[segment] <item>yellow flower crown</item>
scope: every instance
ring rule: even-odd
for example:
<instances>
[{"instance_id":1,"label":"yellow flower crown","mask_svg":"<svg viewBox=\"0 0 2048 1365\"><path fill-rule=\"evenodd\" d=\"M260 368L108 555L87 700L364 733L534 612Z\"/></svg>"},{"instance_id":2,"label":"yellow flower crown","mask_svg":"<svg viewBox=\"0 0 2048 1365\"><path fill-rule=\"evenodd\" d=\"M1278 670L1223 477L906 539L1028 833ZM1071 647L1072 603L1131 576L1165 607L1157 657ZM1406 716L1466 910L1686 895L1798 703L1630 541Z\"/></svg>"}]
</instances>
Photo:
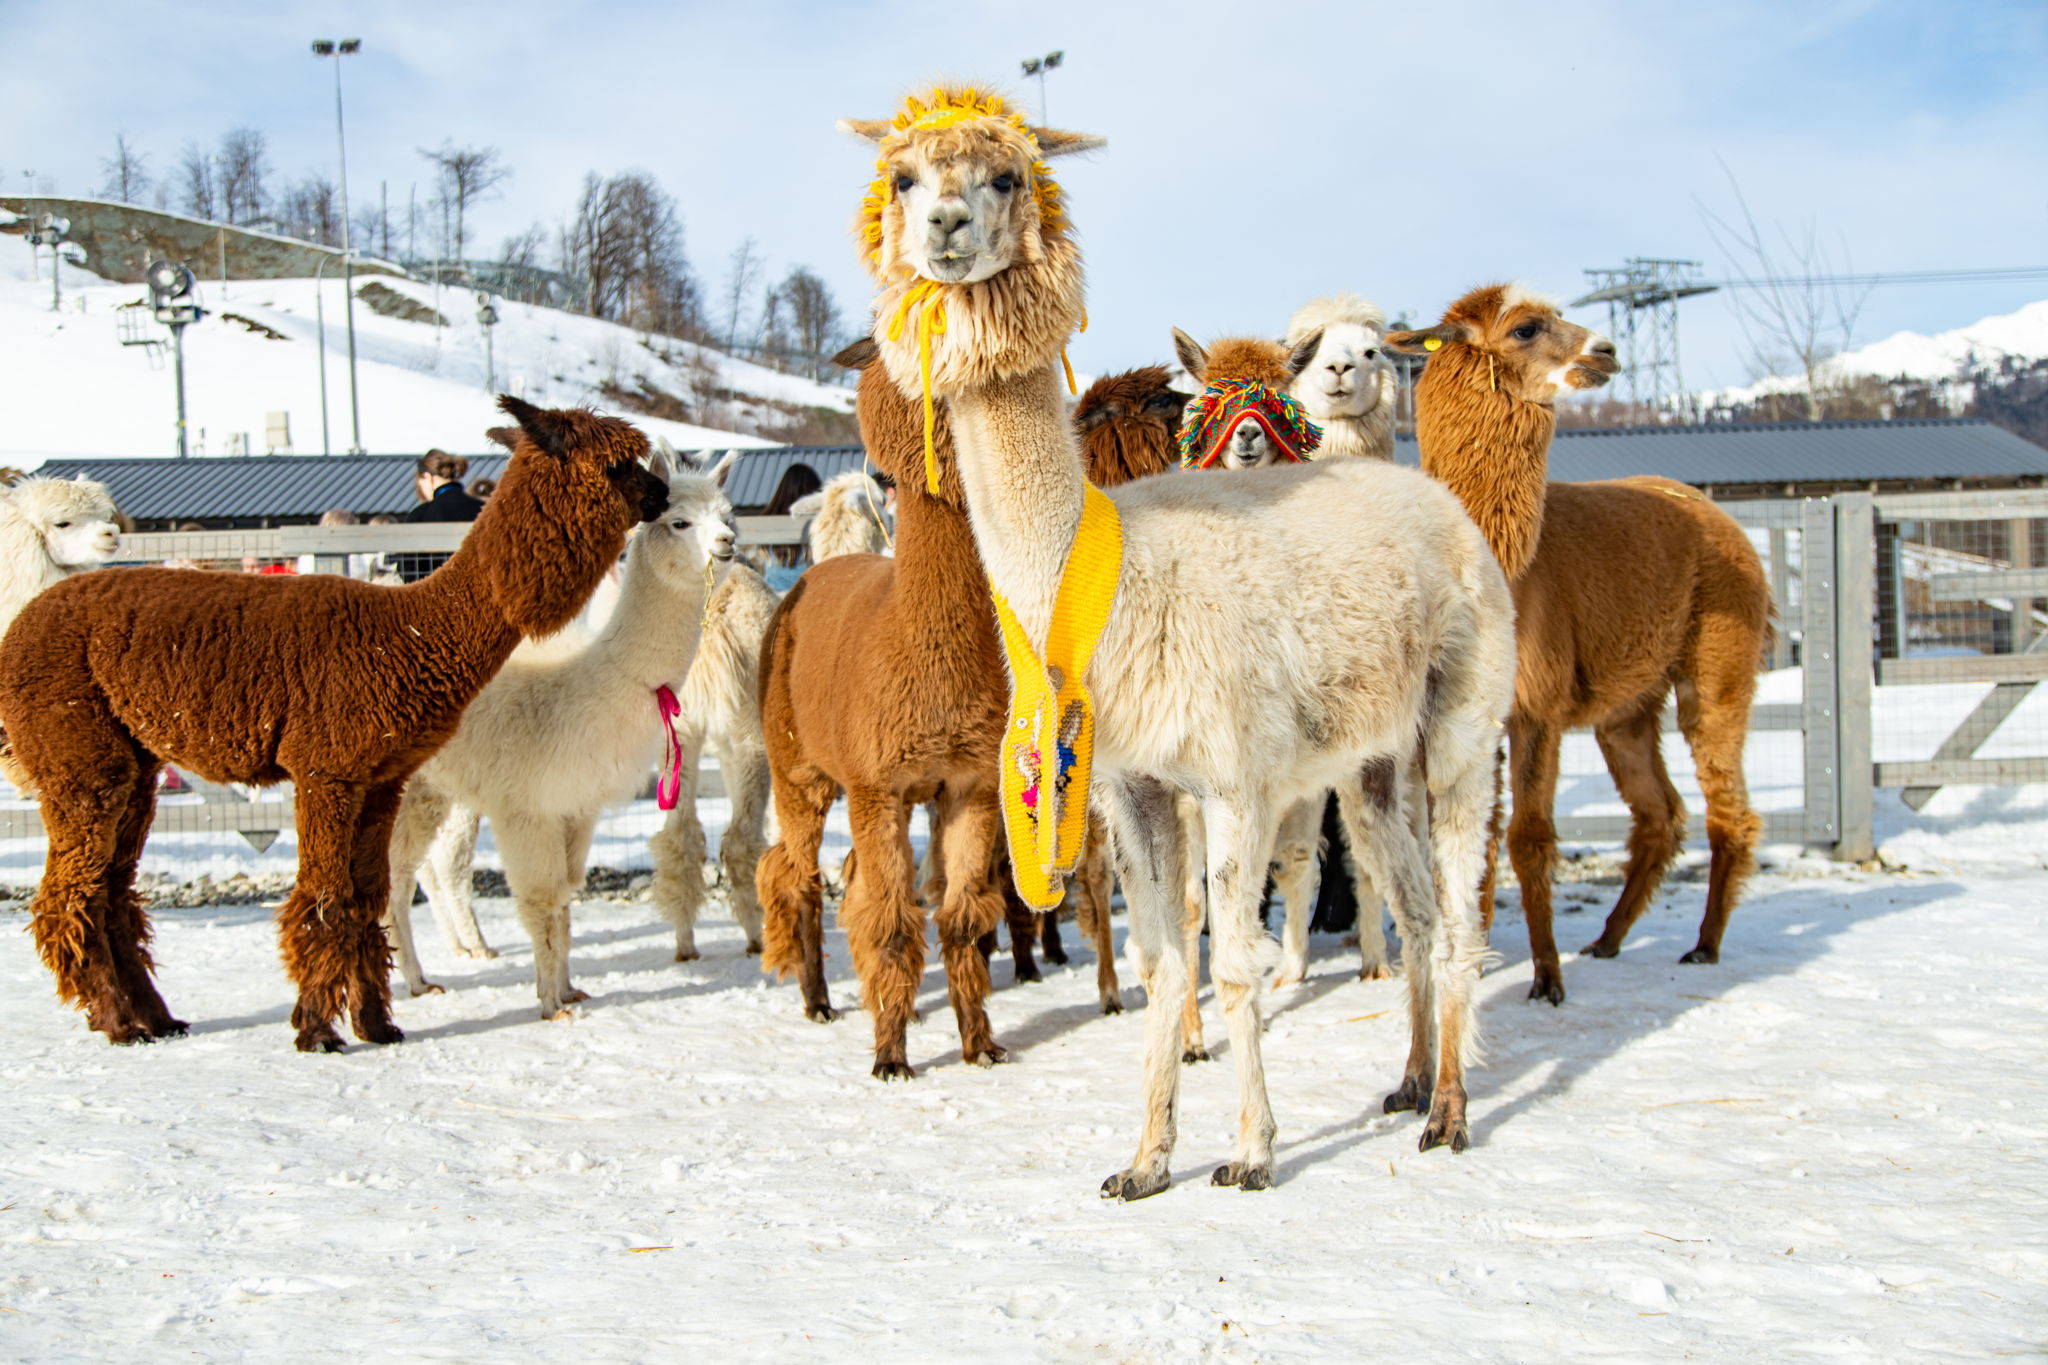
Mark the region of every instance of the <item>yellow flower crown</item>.
<instances>
[{"instance_id":1,"label":"yellow flower crown","mask_svg":"<svg viewBox=\"0 0 2048 1365\"><path fill-rule=\"evenodd\" d=\"M975 119L990 118L1005 121L1026 138L1035 157L1031 166L1032 190L1039 212L1041 230L1056 231L1063 223L1061 192L1048 165L1037 157L1038 139L1020 112L1011 111L1001 96L971 87L933 87L923 99L912 94L891 121L897 135L944 128ZM862 201L859 233L869 262L879 269L883 214L895 191L886 154L876 160L877 178L872 181Z\"/></svg>"}]
</instances>

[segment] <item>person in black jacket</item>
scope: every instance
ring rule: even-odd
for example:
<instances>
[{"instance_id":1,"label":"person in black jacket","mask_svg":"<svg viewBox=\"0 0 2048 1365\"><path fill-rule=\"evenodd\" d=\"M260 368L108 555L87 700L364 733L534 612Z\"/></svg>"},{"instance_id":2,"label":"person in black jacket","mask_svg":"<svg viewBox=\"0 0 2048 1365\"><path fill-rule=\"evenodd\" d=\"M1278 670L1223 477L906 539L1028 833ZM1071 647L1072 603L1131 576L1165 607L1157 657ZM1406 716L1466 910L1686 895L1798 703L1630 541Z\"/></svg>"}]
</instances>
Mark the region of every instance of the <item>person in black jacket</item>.
<instances>
[{"instance_id":1,"label":"person in black jacket","mask_svg":"<svg viewBox=\"0 0 2048 1365\"><path fill-rule=\"evenodd\" d=\"M474 522L483 507L483 502L467 493L461 482L468 472L468 460L434 448L418 459L415 487L419 502L404 518L405 523L431 523ZM402 553L392 557L400 577L407 583L419 581L451 556L440 553Z\"/></svg>"}]
</instances>

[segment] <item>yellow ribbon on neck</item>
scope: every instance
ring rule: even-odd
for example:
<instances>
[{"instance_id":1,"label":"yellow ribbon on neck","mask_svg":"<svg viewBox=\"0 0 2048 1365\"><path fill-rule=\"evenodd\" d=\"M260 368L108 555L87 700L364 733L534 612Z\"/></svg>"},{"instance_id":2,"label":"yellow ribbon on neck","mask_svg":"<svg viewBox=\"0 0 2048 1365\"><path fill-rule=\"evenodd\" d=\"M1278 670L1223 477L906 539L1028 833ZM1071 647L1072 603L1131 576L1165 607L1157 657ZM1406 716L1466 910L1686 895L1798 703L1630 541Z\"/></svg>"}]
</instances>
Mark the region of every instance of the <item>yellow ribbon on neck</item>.
<instances>
[{"instance_id":1,"label":"yellow ribbon on neck","mask_svg":"<svg viewBox=\"0 0 2048 1365\"><path fill-rule=\"evenodd\" d=\"M935 419L931 372L931 339L934 334L944 334L946 327L943 293L945 286L935 281L925 280L905 292L890 320L887 335L891 342L901 341L909 310L919 306L917 337L922 386L922 405L924 452L927 492L934 497L939 496L939 481L934 441Z\"/></svg>"},{"instance_id":2,"label":"yellow ribbon on neck","mask_svg":"<svg viewBox=\"0 0 2048 1365\"><path fill-rule=\"evenodd\" d=\"M1013 684L1011 706L1000 749L1002 813L1019 897L1035 910L1053 910L1062 900L1066 875L1075 867L1085 838L1094 728L1093 702L1083 680L1111 609L1120 577L1123 540L1118 509L1102 491L1085 485L1082 518L1062 572L1043 655L1036 651L1001 592L991 592Z\"/></svg>"}]
</instances>

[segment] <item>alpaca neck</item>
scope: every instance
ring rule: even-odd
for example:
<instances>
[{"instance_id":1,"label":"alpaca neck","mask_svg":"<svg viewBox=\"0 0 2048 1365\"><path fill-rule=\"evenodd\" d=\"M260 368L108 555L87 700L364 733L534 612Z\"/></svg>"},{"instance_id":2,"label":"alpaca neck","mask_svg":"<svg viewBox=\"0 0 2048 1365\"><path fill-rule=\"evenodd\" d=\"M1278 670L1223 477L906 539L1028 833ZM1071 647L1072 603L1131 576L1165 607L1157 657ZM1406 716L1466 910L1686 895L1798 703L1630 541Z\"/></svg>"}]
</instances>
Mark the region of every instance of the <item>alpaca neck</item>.
<instances>
[{"instance_id":1,"label":"alpaca neck","mask_svg":"<svg viewBox=\"0 0 2048 1365\"><path fill-rule=\"evenodd\" d=\"M1335 416L1319 420L1324 435L1316 453L1317 459L1335 456L1391 461L1393 457L1394 435L1391 410L1383 402L1363 414Z\"/></svg>"},{"instance_id":2,"label":"alpaca neck","mask_svg":"<svg viewBox=\"0 0 2048 1365\"><path fill-rule=\"evenodd\" d=\"M1499 388L1499 364L1471 346L1452 346L1431 359L1417 384L1417 437L1423 470L1450 487L1487 540L1510 583L1520 578L1533 557L1541 535L1547 477L1547 456L1556 420L1549 405L1524 401Z\"/></svg>"},{"instance_id":3,"label":"alpaca neck","mask_svg":"<svg viewBox=\"0 0 2048 1365\"><path fill-rule=\"evenodd\" d=\"M1067 558L1081 520L1086 485L1078 450L1066 418L1057 367L1050 365L1024 374L958 390L947 399L974 538L991 587L1005 598L1028 637L1044 641Z\"/></svg>"},{"instance_id":4,"label":"alpaca neck","mask_svg":"<svg viewBox=\"0 0 2048 1365\"><path fill-rule=\"evenodd\" d=\"M707 591L700 576L678 583L658 573L651 561L651 547L645 538L654 532L643 530L627 555L619 599L590 653L590 661L605 675L619 678L645 690L681 684L694 658Z\"/></svg>"}]
</instances>

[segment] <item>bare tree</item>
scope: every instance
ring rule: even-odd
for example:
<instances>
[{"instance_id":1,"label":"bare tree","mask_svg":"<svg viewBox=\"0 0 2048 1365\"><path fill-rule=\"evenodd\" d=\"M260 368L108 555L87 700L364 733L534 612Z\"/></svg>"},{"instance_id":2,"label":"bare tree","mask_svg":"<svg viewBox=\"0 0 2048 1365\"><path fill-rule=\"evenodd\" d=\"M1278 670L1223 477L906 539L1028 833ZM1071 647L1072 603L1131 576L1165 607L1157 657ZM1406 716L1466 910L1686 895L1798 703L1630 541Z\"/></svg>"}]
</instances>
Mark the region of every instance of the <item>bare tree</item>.
<instances>
[{"instance_id":1,"label":"bare tree","mask_svg":"<svg viewBox=\"0 0 2048 1365\"><path fill-rule=\"evenodd\" d=\"M278 204L277 220L286 233L304 240L332 246L340 245L340 221L338 195L334 182L317 173L285 190Z\"/></svg>"},{"instance_id":2,"label":"bare tree","mask_svg":"<svg viewBox=\"0 0 2048 1365\"><path fill-rule=\"evenodd\" d=\"M821 368L840 329L839 311L826 283L806 267L793 268L778 290L787 314L793 362L812 380L819 380Z\"/></svg>"},{"instance_id":3,"label":"bare tree","mask_svg":"<svg viewBox=\"0 0 2048 1365\"><path fill-rule=\"evenodd\" d=\"M270 168L267 161L267 143L263 132L244 126L231 130L222 136L219 149L219 187L221 206L228 224L250 224L261 215L267 196L266 181Z\"/></svg>"},{"instance_id":4,"label":"bare tree","mask_svg":"<svg viewBox=\"0 0 2048 1365\"><path fill-rule=\"evenodd\" d=\"M179 204L188 216L211 221L217 217L217 198L212 165L206 154L196 143L188 141L181 150L178 171Z\"/></svg>"},{"instance_id":5,"label":"bare tree","mask_svg":"<svg viewBox=\"0 0 2048 1365\"><path fill-rule=\"evenodd\" d=\"M535 223L521 233L505 238L499 254L499 260L508 266L537 269L542 267L542 252L546 242L546 232L541 224Z\"/></svg>"},{"instance_id":6,"label":"bare tree","mask_svg":"<svg viewBox=\"0 0 2048 1365\"><path fill-rule=\"evenodd\" d=\"M747 297L756 286L763 263L756 238L749 236L736 248L730 257L724 298L725 308L725 348L731 354L737 346Z\"/></svg>"},{"instance_id":7,"label":"bare tree","mask_svg":"<svg viewBox=\"0 0 2048 1365\"><path fill-rule=\"evenodd\" d=\"M419 149L419 154L437 167L440 183L440 196L445 207L453 212L452 235L449 241L451 260L464 260L466 241L466 216L469 209L512 175L512 170L504 165L496 147L457 147L445 141L439 150Z\"/></svg>"},{"instance_id":8,"label":"bare tree","mask_svg":"<svg viewBox=\"0 0 2048 1365\"><path fill-rule=\"evenodd\" d=\"M1700 201L1698 206L1711 237L1729 262L1727 296L1748 344L1754 378L1796 366L1803 381L1805 421L1821 421L1830 386L1827 362L1850 344L1856 319L1870 291L1836 281L1837 259L1822 241L1815 223L1810 218L1794 232L1775 222L1769 235L1760 227L1732 170L1722 161L1737 210L1725 218ZM1849 263L1845 245L1838 262L1845 271Z\"/></svg>"},{"instance_id":9,"label":"bare tree","mask_svg":"<svg viewBox=\"0 0 2048 1365\"><path fill-rule=\"evenodd\" d=\"M694 338L702 335L702 307L697 285L684 254L682 224L673 201L646 173L628 172L608 178L587 174L573 219L563 236L563 269L583 279L586 309L592 316L615 319L651 332Z\"/></svg>"},{"instance_id":10,"label":"bare tree","mask_svg":"<svg viewBox=\"0 0 2048 1365\"><path fill-rule=\"evenodd\" d=\"M764 291L759 330L755 350L757 360L779 370L786 370L789 350L789 336L786 303L779 287L770 287Z\"/></svg>"},{"instance_id":11,"label":"bare tree","mask_svg":"<svg viewBox=\"0 0 2048 1365\"><path fill-rule=\"evenodd\" d=\"M133 204L140 203L143 195L153 182L147 167L148 156L137 151L126 141L125 133L117 133L114 155L100 162L104 178L100 192L102 196Z\"/></svg>"}]
</instances>

